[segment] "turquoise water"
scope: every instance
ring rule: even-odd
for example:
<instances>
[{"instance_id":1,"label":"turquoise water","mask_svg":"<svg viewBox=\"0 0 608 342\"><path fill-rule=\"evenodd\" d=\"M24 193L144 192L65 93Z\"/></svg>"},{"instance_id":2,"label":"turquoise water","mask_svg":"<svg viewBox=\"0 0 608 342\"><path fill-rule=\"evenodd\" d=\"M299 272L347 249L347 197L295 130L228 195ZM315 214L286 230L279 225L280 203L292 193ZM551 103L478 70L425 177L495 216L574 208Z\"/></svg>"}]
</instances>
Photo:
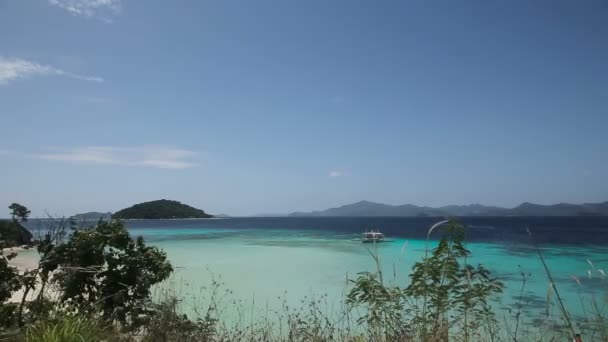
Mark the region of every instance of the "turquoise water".
<instances>
[{"instance_id":1,"label":"turquoise water","mask_svg":"<svg viewBox=\"0 0 608 342\"><path fill-rule=\"evenodd\" d=\"M184 298L186 308L197 306L208 297L208 289L213 279L222 283L222 288L233 291L226 298L238 300L247 311L253 304L256 310L278 310L284 301L293 306L298 304L303 297L318 298L326 295L327 307L338 308L348 287L347 279L356 277L357 272L377 270L369 249L379 255L385 282L392 285L407 286L409 273L414 263L423 257L425 241L422 236L395 236L393 241L374 246L356 241L359 229L318 229L315 221L302 221L301 227L288 220L283 223L287 228L281 230L281 219L275 219L271 225L263 220L210 221L166 221L162 224L143 221L129 223L131 234L144 236L148 242L165 250L176 270L175 274L165 286ZM522 294L523 313L531 321L546 316L549 282L539 259L531 244L515 238L503 239L482 239L473 237L467 244L472 253L469 263L481 263L505 283L505 291L494 305L506 315ZM589 243L573 238L571 244L542 243L540 247L570 314L579 317L589 308L586 303L592 295L602 298L606 293L606 283L601 272L608 269L608 249L606 245ZM550 316L559 316L559 311L551 294ZM522 293L521 272L527 277L525 289ZM601 240L605 234L602 227L597 236L596 240Z\"/></svg>"}]
</instances>

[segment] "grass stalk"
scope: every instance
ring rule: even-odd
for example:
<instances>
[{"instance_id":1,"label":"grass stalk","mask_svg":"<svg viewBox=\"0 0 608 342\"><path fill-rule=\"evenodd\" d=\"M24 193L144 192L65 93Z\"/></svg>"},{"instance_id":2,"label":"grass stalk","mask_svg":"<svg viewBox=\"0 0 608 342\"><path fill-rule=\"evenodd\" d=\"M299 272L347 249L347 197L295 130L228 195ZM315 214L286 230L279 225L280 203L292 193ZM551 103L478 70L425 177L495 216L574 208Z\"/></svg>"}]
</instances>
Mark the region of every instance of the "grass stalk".
<instances>
[{"instance_id":1,"label":"grass stalk","mask_svg":"<svg viewBox=\"0 0 608 342\"><path fill-rule=\"evenodd\" d=\"M533 246L536 251L539 258L541 262L555 294L561 309L564 318L566 322L571 333L571 338L574 338L576 334L573 326L567 311L563 302L551 273L539 248L535 243L533 238L532 233L529 228L526 228Z\"/></svg>"}]
</instances>

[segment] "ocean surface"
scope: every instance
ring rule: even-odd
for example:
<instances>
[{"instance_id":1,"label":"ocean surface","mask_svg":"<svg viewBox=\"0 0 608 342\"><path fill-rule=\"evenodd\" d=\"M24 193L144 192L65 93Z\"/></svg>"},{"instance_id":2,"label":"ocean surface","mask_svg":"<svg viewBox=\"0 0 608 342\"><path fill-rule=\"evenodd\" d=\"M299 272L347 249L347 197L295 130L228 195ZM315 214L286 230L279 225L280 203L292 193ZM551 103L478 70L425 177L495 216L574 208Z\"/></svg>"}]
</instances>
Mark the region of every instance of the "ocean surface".
<instances>
[{"instance_id":1,"label":"ocean surface","mask_svg":"<svg viewBox=\"0 0 608 342\"><path fill-rule=\"evenodd\" d=\"M322 298L329 310L338 310L349 285L347 280L355 278L358 272L375 271L376 267L369 251L379 254L385 283L407 287L410 272L414 263L420 260L423 255L428 228L439 218L392 218L243 218L176 220L132 220L126 222L131 235L144 237L147 243L164 249L175 268L174 275L157 289L157 293L169 291L182 297L184 310L193 312L208 301L213 282L222 284L216 295L228 311L237 308L253 312L279 310L284 303L296 307L305 298ZM558 318L559 310L547 276L534 246L538 247L545 259L568 311L574 317L581 317L591 309L590 302L593 297L605 306L608 284L603 273L608 271L608 217L472 217L459 219L466 226L467 246L473 254L468 263L482 264L505 284L505 290L493 305L506 317L513 314L512 310L519 302L529 323L548 315ZM370 229L378 229L393 241L374 245L359 242L360 233ZM441 236L441 230L435 230L431 237L432 248ZM522 290L522 274L527 280ZM231 305L235 301L241 305Z\"/></svg>"},{"instance_id":2,"label":"ocean surface","mask_svg":"<svg viewBox=\"0 0 608 342\"><path fill-rule=\"evenodd\" d=\"M136 220L127 222L130 232L165 250L176 269L175 275L165 286L184 298L184 305L196 307L197 303L205 300L212 281L222 283L221 289L231 291L225 296L226 301L236 300L249 309L253 304L256 310L275 310L283 304L296 305L304 298L323 298L329 307L338 308L349 285L347 279L352 279L360 272L377 270L369 251L379 254L385 281L392 285L407 286L409 273L414 263L422 258L428 229L438 218L394 218L241 218L186 220ZM608 217L509 217L493 218L471 217L459 219L466 226L467 246L473 254L468 263L474 264L481 263L505 284L505 291L494 305L506 314L519 303L525 308L523 313L531 321L549 314L559 316L554 294L549 289L550 284L534 245L538 247L545 259L568 310L573 317L582 316L588 309L591 298L605 298L608 287L603 272L608 272ZM378 229L393 241L375 245L363 244L358 240L360 233L370 229ZM436 230L431 237L433 247L441 236L441 230ZM522 291L522 273L527 279Z\"/></svg>"}]
</instances>

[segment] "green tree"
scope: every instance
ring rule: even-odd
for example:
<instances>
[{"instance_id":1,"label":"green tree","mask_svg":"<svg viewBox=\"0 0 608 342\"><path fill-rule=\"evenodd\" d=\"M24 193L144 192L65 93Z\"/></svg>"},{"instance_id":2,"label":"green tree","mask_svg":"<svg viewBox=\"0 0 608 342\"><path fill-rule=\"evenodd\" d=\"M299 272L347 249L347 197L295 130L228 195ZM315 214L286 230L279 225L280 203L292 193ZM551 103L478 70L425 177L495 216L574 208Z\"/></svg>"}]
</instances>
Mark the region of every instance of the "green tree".
<instances>
[{"instance_id":1,"label":"green tree","mask_svg":"<svg viewBox=\"0 0 608 342\"><path fill-rule=\"evenodd\" d=\"M55 247L53 251L54 256L43 265L44 269L49 272L56 270L53 280L59 285L62 294L61 301L75 304L78 310L93 310L101 313L104 318L117 320L123 323L132 324L137 316L145 311L146 303L150 297L150 288L168 277L172 271L172 267L168 261L164 252L155 247L147 246L142 238L132 239L121 220L120 221L100 222L92 228L75 230L67 242Z\"/></svg>"},{"instance_id":2,"label":"green tree","mask_svg":"<svg viewBox=\"0 0 608 342\"><path fill-rule=\"evenodd\" d=\"M13 221L20 222L27 222L28 217L31 212L30 210L29 210L24 206L17 203L13 203L8 207L11 211L11 213Z\"/></svg>"}]
</instances>

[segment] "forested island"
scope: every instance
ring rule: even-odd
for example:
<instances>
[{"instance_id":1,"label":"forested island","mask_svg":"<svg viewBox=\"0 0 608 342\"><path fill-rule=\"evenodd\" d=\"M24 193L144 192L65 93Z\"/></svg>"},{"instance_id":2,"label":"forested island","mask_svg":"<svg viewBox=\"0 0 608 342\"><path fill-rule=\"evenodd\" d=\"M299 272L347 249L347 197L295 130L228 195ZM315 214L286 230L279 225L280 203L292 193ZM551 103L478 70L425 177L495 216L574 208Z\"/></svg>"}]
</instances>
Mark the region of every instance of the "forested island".
<instances>
[{"instance_id":1,"label":"forested island","mask_svg":"<svg viewBox=\"0 0 608 342\"><path fill-rule=\"evenodd\" d=\"M173 219L196 218L211 218L213 216L204 212L203 210L195 208L177 201L162 199L154 201L140 203L118 211L112 215L112 219Z\"/></svg>"}]
</instances>

